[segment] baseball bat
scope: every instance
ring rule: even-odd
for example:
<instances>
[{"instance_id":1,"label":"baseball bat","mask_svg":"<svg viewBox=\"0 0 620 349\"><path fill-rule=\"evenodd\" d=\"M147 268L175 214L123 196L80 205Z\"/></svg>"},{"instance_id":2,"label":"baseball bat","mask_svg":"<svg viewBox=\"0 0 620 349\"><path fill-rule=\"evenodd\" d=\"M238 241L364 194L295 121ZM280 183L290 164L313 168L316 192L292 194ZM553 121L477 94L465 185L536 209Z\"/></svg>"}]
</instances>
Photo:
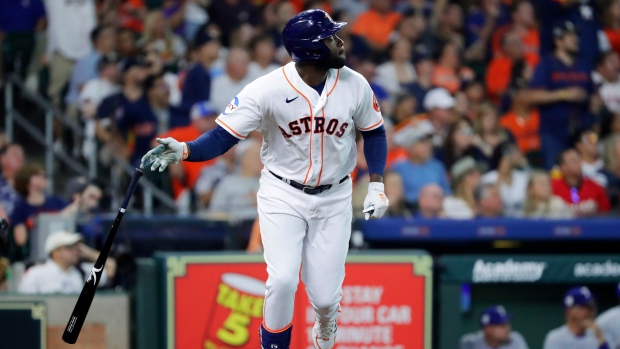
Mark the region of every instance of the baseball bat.
<instances>
[{"instance_id":1,"label":"baseball bat","mask_svg":"<svg viewBox=\"0 0 620 349\"><path fill-rule=\"evenodd\" d=\"M94 297L103 272L104 266L109 254L112 244L121 221L130 199L137 185L138 181L143 174L141 170L135 169L129 185L116 217L109 232L103 247L87 279L71 315L62 337L65 342L71 344L75 344L79 335Z\"/></svg>"}]
</instances>

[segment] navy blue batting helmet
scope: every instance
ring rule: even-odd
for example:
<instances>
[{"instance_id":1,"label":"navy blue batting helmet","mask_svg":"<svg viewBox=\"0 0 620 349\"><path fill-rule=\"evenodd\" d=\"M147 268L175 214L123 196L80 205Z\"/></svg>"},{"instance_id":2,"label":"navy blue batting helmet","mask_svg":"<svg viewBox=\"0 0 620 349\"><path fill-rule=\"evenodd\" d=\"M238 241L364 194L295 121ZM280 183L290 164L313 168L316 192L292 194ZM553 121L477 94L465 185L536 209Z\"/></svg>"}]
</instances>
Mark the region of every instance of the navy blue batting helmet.
<instances>
[{"instance_id":1,"label":"navy blue batting helmet","mask_svg":"<svg viewBox=\"0 0 620 349\"><path fill-rule=\"evenodd\" d=\"M346 22L335 22L325 11L318 9L311 9L300 13L292 17L285 26L282 33L282 38L283 44L294 61L315 62L325 60L329 55L329 49L321 40L334 35L348 23Z\"/></svg>"}]
</instances>

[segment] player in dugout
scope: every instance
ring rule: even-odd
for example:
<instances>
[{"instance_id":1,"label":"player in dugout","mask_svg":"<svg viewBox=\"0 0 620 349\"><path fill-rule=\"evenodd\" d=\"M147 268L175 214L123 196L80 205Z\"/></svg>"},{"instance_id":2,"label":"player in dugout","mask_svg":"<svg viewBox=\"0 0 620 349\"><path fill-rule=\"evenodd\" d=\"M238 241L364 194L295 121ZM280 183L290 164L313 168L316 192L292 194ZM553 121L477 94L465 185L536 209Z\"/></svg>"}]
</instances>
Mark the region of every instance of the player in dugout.
<instances>
[{"instance_id":1,"label":"player in dugout","mask_svg":"<svg viewBox=\"0 0 620 349\"><path fill-rule=\"evenodd\" d=\"M384 189L383 178L387 154L387 140L379 105L368 83L363 76L345 66L344 41L336 34L347 22L335 22L325 11L313 9L302 12L292 17L282 31L283 43L293 62L251 82L232 100L216 120L218 127L189 142L179 142L172 138L156 139L161 144L142 157L141 168L163 171L168 165L182 161L204 161L220 156L254 130L261 130L263 137L261 156L263 166L257 200L260 228L268 274L264 304L264 314L260 332L262 349L275 348L286 349L290 347L295 293L298 287L300 270L302 264L301 276L316 315L316 321L312 331L313 346L318 349L334 348L345 272L345 263L351 232L352 210L352 182L349 176L356 164L355 128L360 130L364 139L364 153L368 166L370 181L363 207L366 219L382 217L389 205Z\"/></svg>"}]
</instances>

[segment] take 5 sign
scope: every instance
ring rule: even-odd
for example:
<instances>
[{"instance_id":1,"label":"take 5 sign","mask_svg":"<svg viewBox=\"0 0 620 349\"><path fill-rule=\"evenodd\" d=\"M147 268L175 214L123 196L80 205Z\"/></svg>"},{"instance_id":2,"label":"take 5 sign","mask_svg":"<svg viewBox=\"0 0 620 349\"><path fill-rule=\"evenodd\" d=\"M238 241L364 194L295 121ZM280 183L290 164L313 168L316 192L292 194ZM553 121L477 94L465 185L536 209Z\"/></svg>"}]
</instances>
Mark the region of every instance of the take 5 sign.
<instances>
[{"instance_id":1,"label":"take 5 sign","mask_svg":"<svg viewBox=\"0 0 620 349\"><path fill-rule=\"evenodd\" d=\"M262 319L263 302L267 275L262 256L241 255L187 254L166 255L164 259L166 322L166 348L243 349L260 349L259 329ZM347 258L346 275L341 305L342 311L338 320L337 349L388 349L431 348L432 260L429 255L418 254L369 254L351 255ZM313 349L313 341L322 340L311 336L315 318L314 311L306 295L305 288L301 282L296 297L291 349Z\"/></svg>"}]
</instances>

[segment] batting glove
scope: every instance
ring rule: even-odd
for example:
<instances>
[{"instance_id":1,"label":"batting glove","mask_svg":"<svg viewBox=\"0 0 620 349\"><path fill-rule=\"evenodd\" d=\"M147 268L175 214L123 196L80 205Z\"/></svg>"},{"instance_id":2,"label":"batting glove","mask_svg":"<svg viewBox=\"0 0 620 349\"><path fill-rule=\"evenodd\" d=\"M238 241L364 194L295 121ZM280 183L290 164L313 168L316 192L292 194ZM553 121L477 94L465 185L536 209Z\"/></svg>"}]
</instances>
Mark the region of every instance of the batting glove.
<instances>
[{"instance_id":1,"label":"batting glove","mask_svg":"<svg viewBox=\"0 0 620 349\"><path fill-rule=\"evenodd\" d=\"M389 201L387 197L384 192L384 184L377 182L370 182L368 189L368 193L364 201L364 209L365 219L368 220L371 218L380 218L383 216L389 205Z\"/></svg>"},{"instance_id":2,"label":"batting glove","mask_svg":"<svg viewBox=\"0 0 620 349\"><path fill-rule=\"evenodd\" d=\"M176 164L184 158L184 150L187 147L185 143L182 143L170 137L163 139L157 138L156 140L160 145L146 153L142 158L140 167L143 169L149 166L152 172L159 168L159 172L163 172L169 164Z\"/></svg>"}]
</instances>

